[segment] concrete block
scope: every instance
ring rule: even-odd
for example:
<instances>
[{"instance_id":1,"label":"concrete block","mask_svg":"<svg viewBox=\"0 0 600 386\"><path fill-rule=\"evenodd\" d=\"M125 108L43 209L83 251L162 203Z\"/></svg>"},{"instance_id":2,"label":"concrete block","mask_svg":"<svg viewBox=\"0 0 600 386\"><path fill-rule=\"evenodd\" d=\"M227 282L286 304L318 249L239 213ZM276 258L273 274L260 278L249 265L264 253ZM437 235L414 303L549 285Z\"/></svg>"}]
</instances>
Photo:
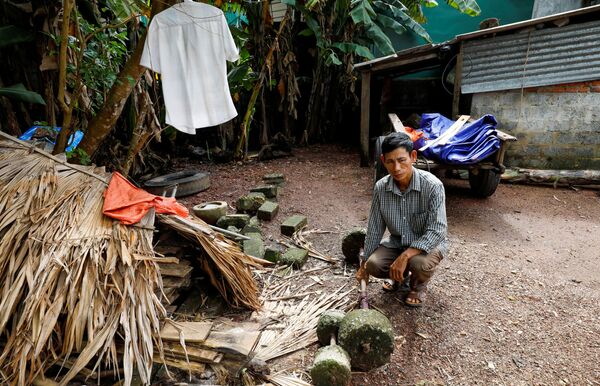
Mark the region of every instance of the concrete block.
<instances>
[{"instance_id":1,"label":"concrete block","mask_svg":"<svg viewBox=\"0 0 600 386\"><path fill-rule=\"evenodd\" d=\"M262 234L262 231L260 227L261 226L253 225L249 223L241 230L242 234L246 235L251 233L255 233Z\"/></svg>"},{"instance_id":2,"label":"concrete block","mask_svg":"<svg viewBox=\"0 0 600 386\"><path fill-rule=\"evenodd\" d=\"M291 247L280 257L279 263L283 265L290 265L296 268L300 268L304 265L308 258L308 251L304 249L296 248Z\"/></svg>"},{"instance_id":3,"label":"concrete block","mask_svg":"<svg viewBox=\"0 0 600 386\"><path fill-rule=\"evenodd\" d=\"M286 219L281 225L281 233L287 236L291 236L297 231L303 227L307 225L307 217L300 215L295 215Z\"/></svg>"},{"instance_id":4,"label":"concrete block","mask_svg":"<svg viewBox=\"0 0 600 386\"><path fill-rule=\"evenodd\" d=\"M258 186L254 188L251 189L251 192L255 192L262 193L264 194L266 198L276 198L278 194L278 187L275 185L264 185L262 186Z\"/></svg>"},{"instance_id":5,"label":"concrete block","mask_svg":"<svg viewBox=\"0 0 600 386\"><path fill-rule=\"evenodd\" d=\"M271 173L273 174L268 174L262 177L265 184L274 185L283 185L285 181L285 178L283 174L279 173Z\"/></svg>"},{"instance_id":6,"label":"concrete block","mask_svg":"<svg viewBox=\"0 0 600 386\"><path fill-rule=\"evenodd\" d=\"M231 232L240 233L240 229L232 225L231 225L226 228L226 230L227 230Z\"/></svg>"},{"instance_id":7,"label":"concrete block","mask_svg":"<svg viewBox=\"0 0 600 386\"><path fill-rule=\"evenodd\" d=\"M253 192L239 198L236 203L236 208L239 212L246 213L255 214L259 207L266 201L266 197L263 193Z\"/></svg>"},{"instance_id":8,"label":"concrete block","mask_svg":"<svg viewBox=\"0 0 600 386\"><path fill-rule=\"evenodd\" d=\"M234 226L239 229L241 229L250 221L250 216L246 214L229 214L231 215L226 215L222 217L217 220L216 226L221 228L226 229L230 226Z\"/></svg>"},{"instance_id":9,"label":"concrete block","mask_svg":"<svg viewBox=\"0 0 600 386\"><path fill-rule=\"evenodd\" d=\"M264 256L265 259L274 263L278 263L279 262L283 252L281 248L275 246L271 246L266 248Z\"/></svg>"},{"instance_id":10,"label":"concrete block","mask_svg":"<svg viewBox=\"0 0 600 386\"><path fill-rule=\"evenodd\" d=\"M269 221L273 220L274 218L277 214L279 209L279 205L278 204L273 202L267 201L258 209L257 215L259 219Z\"/></svg>"},{"instance_id":11,"label":"concrete block","mask_svg":"<svg viewBox=\"0 0 600 386\"><path fill-rule=\"evenodd\" d=\"M248 240L243 240L243 249L244 253L248 255L263 259L265 254L265 247L263 242L259 233L249 233L245 235L251 238Z\"/></svg>"},{"instance_id":12,"label":"concrete block","mask_svg":"<svg viewBox=\"0 0 600 386\"><path fill-rule=\"evenodd\" d=\"M252 216L249 221L247 225L260 226L261 224L257 216Z\"/></svg>"}]
</instances>

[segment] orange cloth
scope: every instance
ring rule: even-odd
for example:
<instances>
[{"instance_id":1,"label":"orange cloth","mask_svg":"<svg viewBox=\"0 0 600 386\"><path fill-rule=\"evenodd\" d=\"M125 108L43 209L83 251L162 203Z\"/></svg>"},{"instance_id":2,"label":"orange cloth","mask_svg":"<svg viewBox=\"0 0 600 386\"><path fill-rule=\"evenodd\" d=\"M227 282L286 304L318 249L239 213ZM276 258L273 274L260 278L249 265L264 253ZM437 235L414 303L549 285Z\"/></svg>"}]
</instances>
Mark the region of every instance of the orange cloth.
<instances>
[{"instance_id":1,"label":"orange cloth","mask_svg":"<svg viewBox=\"0 0 600 386\"><path fill-rule=\"evenodd\" d=\"M153 195L135 186L119 173L115 172L112 177L108 187L104 193L104 198L103 213L107 216L121 221L122 224L131 225L140 221L153 206L157 213L168 214L175 214L184 217L189 215L187 208L176 202L176 199L172 197L162 197Z\"/></svg>"},{"instance_id":2,"label":"orange cloth","mask_svg":"<svg viewBox=\"0 0 600 386\"><path fill-rule=\"evenodd\" d=\"M423 131L417 130L411 127L406 126L405 125L404 130L409 136L413 142L415 142L419 139L423 137L424 134Z\"/></svg>"}]
</instances>

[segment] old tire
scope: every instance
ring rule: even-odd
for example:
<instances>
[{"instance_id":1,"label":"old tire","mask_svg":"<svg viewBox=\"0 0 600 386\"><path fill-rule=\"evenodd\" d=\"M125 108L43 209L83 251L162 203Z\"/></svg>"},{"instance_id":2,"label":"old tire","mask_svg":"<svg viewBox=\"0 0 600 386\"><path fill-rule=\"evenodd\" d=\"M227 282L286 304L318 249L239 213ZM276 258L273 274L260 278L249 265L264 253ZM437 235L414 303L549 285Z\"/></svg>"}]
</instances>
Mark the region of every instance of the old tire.
<instances>
[{"instance_id":1,"label":"old tire","mask_svg":"<svg viewBox=\"0 0 600 386\"><path fill-rule=\"evenodd\" d=\"M469 171L469 183L471 191L475 196L482 198L486 198L492 195L496 190L499 184L500 180L500 174L493 170L489 169L474 169Z\"/></svg>"},{"instance_id":2,"label":"old tire","mask_svg":"<svg viewBox=\"0 0 600 386\"><path fill-rule=\"evenodd\" d=\"M202 172L195 170L186 170L178 172L164 175L152 179L145 182L144 186L148 192L157 195L162 195L165 190L167 190L168 195L171 187L177 185L176 197L181 197L194 194L205 190L210 187L210 181L208 173Z\"/></svg>"},{"instance_id":3,"label":"old tire","mask_svg":"<svg viewBox=\"0 0 600 386\"><path fill-rule=\"evenodd\" d=\"M391 354L394 348L394 335L391 323L387 317L377 310L369 309L360 309L349 312L344 318L340 324L338 332L339 345L347 352L351 359L352 367L367 371L389 362Z\"/></svg>"},{"instance_id":4,"label":"old tire","mask_svg":"<svg viewBox=\"0 0 600 386\"><path fill-rule=\"evenodd\" d=\"M374 152L373 156L374 164L374 184L380 179L387 175L387 171L384 166L382 162L380 157L382 153L382 149L381 148L384 136L380 136L376 139Z\"/></svg>"}]
</instances>

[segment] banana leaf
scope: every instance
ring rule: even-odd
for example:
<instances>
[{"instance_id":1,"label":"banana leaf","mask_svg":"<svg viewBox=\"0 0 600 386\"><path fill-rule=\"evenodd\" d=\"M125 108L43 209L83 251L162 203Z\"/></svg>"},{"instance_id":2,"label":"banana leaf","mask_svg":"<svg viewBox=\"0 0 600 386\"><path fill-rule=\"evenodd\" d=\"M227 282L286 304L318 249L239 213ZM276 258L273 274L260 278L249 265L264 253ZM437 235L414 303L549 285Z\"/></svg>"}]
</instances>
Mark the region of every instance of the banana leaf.
<instances>
[{"instance_id":1,"label":"banana leaf","mask_svg":"<svg viewBox=\"0 0 600 386\"><path fill-rule=\"evenodd\" d=\"M44 100L41 95L35 92L26 89L23 84L19 83L8 87L0 88L0 96L4 96L12 99L19 100L23 102L46 105Z\"/></svg>"},{"instance_id":2,"label":"banana leaf","mask_svg":"<svg viewBox=\"0 0 600 386\"><path fill-rule=\"evenodd\" d=\"M481 12L480 8L475 0L446 0L447 4L458 10L462 13L466 14L470 16L478 16Z\"/></svg>"},{"instance_id":3,"label":"banana leaf","mask_svg":"<svg viewBox=\"0 0 600 386\"><path fill-rule=\"evenodd\" d=\"M0 26L0 48L7 46L24 42L29 42L34 40L34 32L29 30L25 29L12 25Z\"/></svg>"}]
</instances>

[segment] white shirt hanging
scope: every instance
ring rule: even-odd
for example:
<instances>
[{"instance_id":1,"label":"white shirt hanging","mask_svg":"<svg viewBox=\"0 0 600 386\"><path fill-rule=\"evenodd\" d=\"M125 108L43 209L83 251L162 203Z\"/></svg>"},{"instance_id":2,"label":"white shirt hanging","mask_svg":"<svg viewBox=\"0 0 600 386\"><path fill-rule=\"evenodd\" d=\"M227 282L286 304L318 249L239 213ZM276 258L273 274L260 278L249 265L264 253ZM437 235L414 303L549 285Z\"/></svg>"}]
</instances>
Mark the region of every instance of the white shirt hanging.
<instances>
[{"instance_id":1,"label":"white shirt hanging","mask_svg":"<svg viewBox=\"0 0 600 386\"><path fill-rule=\"evenodd\" d=\"M238 59L239 55L222 11L216 7L190 0L186 0L156 15L150 24L140 64L162 75L163 94L166 108L166 123L183 132L194 134L196 128L212 126L228 121L237 115L228 86L226 60L232 62Z\"/></svg>"}]
</instances>

